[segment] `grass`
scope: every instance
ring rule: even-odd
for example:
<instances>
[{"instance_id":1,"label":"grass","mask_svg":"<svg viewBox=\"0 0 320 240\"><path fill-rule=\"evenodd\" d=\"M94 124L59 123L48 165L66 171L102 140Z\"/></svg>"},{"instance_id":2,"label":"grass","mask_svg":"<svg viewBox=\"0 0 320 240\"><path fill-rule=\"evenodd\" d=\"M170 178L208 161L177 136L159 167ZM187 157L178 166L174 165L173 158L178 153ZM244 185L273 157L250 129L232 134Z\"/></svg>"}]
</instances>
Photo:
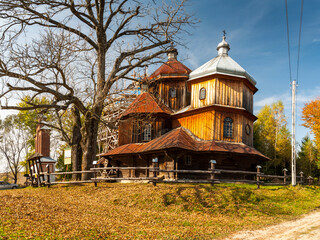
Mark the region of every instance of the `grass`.
<instances>
[{"instance_id":1,"label":"grass","mask_svg":"<svg viewBox=\"0 0 320 240\"><path fill-rule=\"evenodd\" d=\"M201 185L183 184L159 184L155 187L147 184L135 184L105 183L96 187L92 185L76 186L56 186L49 188L30 188L0 191L0 239L208 239L224 237L236 231L247 229L253 229L293 218L317 208L320 206L320 187L262 187L256 190L256 186L224 184L212 186L205 184Z\"/></svg>"}]
</instances>

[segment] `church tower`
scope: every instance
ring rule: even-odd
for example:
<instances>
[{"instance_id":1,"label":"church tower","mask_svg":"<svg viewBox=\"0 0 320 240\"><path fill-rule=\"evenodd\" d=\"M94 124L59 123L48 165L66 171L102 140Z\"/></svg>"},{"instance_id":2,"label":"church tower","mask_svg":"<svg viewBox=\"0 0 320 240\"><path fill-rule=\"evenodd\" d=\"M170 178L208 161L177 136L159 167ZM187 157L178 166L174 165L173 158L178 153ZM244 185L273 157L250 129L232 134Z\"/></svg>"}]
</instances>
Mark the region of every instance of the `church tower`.
<instances>
[{"instance_id":1,"label":"church tower","mask_svg":"<svg viewBox=\"0 0 320 240\"><path fill-rule=\"evenodd\" d=\"M190 94L187 90L187 81L189 77L190 69L183 64L177 60L178 51L174 47L170 47L168 54L168 61L159 67L149 78L149 92L162 102L174 112L183 108L190 104Z\"/></svg>"},{"instance_id":2,"label":"church tower","mask_svg":"<svg viewBox=\"0 0 320 240\"><path fill-rule=\"evenodd\" d=\"M253 147L253 122L257 119L253 114L253 94L257 91L256 82L253 77L229 56L230 45L226 41L225 34L217 47L218 52L217 56L190 73L190 77L188 81L188 86L191 91L191 105L188 110L181 113L177 112L175 116L174 127L182 126L188 129L195 135L201 139L206 140L234 142L239 143L244 143Z\"/></svg>"}]
</instances>

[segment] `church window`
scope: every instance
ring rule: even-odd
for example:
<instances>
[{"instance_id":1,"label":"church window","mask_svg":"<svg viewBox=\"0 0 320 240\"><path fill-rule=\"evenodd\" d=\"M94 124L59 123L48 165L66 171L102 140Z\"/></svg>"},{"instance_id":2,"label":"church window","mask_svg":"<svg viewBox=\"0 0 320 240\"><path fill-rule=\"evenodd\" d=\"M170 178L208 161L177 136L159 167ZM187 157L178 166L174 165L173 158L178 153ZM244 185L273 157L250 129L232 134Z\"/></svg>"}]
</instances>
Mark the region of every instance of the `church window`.
<instances>
[{"instance_id":1,"label":"church window","mask_svg":"<svg viewBox=\"0 0 320 240\"><path fill-rule=\"evenodd\" d=\"M202 100L206 98L206 89L205 88L201 88L199 94L199 99Z\"/></svg>"},{"instance_id":2,"label":"church window","mask_svg":"<svg viewBox=\"0 0 320 240\"><path fill-rule=\"evenodd\" d=\"M150 141L151 139L152 125L148 123L149 124L145 124L144 126L143 133L142 139L143 138L142 140L146 142L146 141Z\"/></svg>"},{"instance_id":3,"label":"church window","mask_svg":"<svg viewBox=\"0 0 320 240\"><path fill-rule=\"evenodd\" d=\"M245 128L245 131L247 135L250 135L251 131L251 129L248 123Z\"/></svg>"},{"instance_id":4,"label":"church window","mask_svg":"<svg viewBox=\"0 0 320 240\"><path fill-rule=\"evenodd\" d=\"M232 138L233 126L233 120L230 118L228 117L224 119L223 132L223 136L228 138Z\"/></svg>"},{"instance_id":5,"label":"church window","mask_svg":"<svg viewBox=\"0 0 320 240\"><path fill-rule=\"evenodd\" d=\"M172 88L169 89L169 94L170 98L176 98L176 89Z\"/></svg>"}]
</instances>

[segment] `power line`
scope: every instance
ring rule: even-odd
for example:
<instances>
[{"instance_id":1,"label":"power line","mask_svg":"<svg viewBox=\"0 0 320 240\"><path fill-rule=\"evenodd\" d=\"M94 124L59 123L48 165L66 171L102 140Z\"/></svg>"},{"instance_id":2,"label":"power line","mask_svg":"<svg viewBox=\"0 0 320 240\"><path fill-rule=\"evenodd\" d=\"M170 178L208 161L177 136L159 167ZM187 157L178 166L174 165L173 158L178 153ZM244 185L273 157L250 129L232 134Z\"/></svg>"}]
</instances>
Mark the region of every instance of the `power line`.
<instances>
[{"instance_id":1,"label":"power line","mask_svg":"<svg viewBox=\"0 0 320 240\"><path fill-rule=\"evenodd\" d=\"M288 13L288 11L287 0L285 0L286 16L287 31L288 49L289 65L290 82L290 84L292 80L291 67L291 63L290 48L290 44L289 29Z\"/></svg>"},{"instance_id":2,"label":"power line","mask_svg":"<svg viewBox=\"0 0 320 240\"><path fill-rule=\"evenodd\" d=\"M297 83L298 85L299 70L300 54L300 48L301 36L302 22L303 12L303 8L304 0L301 0L301 6L300 21L299 35L298 48L298 52L297 67L297 75L296 80L297 78Z\"/></svg>"}]
</instances>

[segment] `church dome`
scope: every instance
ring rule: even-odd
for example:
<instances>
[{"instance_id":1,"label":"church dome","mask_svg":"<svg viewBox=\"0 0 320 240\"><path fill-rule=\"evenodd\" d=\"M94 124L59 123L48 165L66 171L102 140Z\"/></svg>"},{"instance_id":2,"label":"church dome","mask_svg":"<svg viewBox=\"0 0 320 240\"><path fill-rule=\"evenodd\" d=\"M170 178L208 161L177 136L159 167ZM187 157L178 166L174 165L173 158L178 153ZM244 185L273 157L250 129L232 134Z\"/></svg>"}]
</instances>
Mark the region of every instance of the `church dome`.
<instances>
[{"instance_id":1,"label":"church dome","mask_svg":"<svg viewBox=\"0 0 320 240\"><path fill-rule=\"evenodd\" d=\"M226 42L226 38L227 37L223 36L222 40L217 47L218 55L214 58L209 61L190 73L189 81L190 81L215 74L219 74L233 76L248 79L251 84L256 85L255 79L243 68L227 54L230 49L230 45Z\"/></svg>"}]
</instances>

